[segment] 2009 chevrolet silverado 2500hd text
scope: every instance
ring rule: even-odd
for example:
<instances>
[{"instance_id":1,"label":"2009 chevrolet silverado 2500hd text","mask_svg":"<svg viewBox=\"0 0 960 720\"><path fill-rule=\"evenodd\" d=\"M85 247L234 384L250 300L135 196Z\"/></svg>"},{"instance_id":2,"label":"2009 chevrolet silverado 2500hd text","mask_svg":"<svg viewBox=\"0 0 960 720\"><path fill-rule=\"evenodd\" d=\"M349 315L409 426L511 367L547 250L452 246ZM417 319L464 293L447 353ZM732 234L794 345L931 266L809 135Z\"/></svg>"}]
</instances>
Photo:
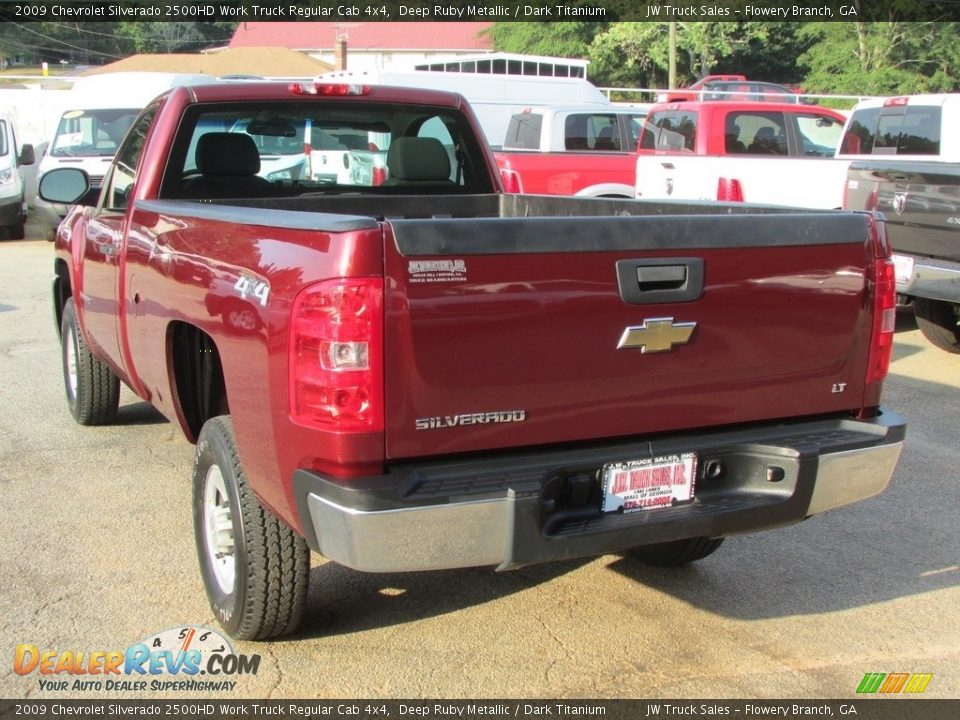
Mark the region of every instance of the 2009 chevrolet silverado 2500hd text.
<instances>
[{"instance_id":1,"label":"2009 chevrolet silverado 2500hd text","mask_svg":"<svg viewBox=\"0 0 960 720\"><path fill-rule=\"evenodd\" d=\"M838 155L850 160L843 207L885 212L894 255L898 293L913 300L918 323L925 336L936 346L953 353L960 353L960 137L956 130L960 123L960 95L924 95L862 101L851 114Z\"/></svg>"},{"instance_id":2,"label":"2009 chevrolet silverado 2500hd text","mask_svg":"<svg viewBox=\"0 0 960 720\"><path fill-rule=\"evenodd\" d=\"M611 106L605 108L563 107L530 108L512 116L501 149L495 150L494 154L506 191L520 193L574 195L589 197L632 197L635 168L634 152L644 112L636 109Z\"/></svg>"},{"instance_id":3,"label":"2009 chevrolet silverado 2500hd text","mask_svg":"<svg viewBox=\"0 0 960 720\"><path fill-rule=\"evenodd\" d=\"M904 438L904 421L879 405L893 339L893 270L882 222L870 213L812 213L735 205L693 205L503 194L495 164L469 107L458 95L401 88L253 83L176 89L154 101L134 123L94 201L81 170L48 173L40 190L52 201L82 200L60 227L56 243L54 299L61 334L68 405L80 424L106 424L115 417L121 380L170 419L197 445L193 477L193 510L200 568L212 607L225 629L237 638L267 638L295 628L306 604L310 549L357 570L380 572L494 565L503 570L539 562L621 551L667 566L710 555L725 535L781 526L882 492L891 477ZM388 179L379 186L260 179L254 132L287 138L308 123L379 132L387 150ZM258 118L237 131L237 116Z\"/></svg>"},{"instance_id":4,"label":"2009 chevrolet silverado 2500hd text","mask_svg":"<svg viewBox=\"0 0 960 720\"><path fill-rule=\"evenodd\" d=\"M755 102L719 101L676 103L651 107L639 139L636 169L636 197L643 199L669 199L741 201L818 209L840 208L847 165L832 159L846 118L831 110L803 105Z\"/></svg>"}]
</instances>

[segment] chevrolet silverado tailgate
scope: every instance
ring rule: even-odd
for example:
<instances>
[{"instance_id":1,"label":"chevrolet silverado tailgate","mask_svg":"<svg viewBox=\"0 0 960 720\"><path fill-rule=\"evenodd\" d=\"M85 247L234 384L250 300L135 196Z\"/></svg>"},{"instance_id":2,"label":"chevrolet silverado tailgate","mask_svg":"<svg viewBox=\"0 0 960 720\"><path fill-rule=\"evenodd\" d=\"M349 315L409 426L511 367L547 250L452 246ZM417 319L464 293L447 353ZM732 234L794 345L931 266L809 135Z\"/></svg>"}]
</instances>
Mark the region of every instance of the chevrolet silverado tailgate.
<instances>
[{"instance_id":1,"label":"chevrolet silverado tailgate","mask_svg":"<svg viewBox=\"0 0 960 720\"><path fill-rule=\"evenodd\" d=\"M612 217L550 217L396 220L386 223L385 381L387 454L391 459L647 435L668 431L846 411L860 407L871 331L871 308L866 293L868 221L865 215L842 213L767 213Z\"/></svg>"}]
</instances>

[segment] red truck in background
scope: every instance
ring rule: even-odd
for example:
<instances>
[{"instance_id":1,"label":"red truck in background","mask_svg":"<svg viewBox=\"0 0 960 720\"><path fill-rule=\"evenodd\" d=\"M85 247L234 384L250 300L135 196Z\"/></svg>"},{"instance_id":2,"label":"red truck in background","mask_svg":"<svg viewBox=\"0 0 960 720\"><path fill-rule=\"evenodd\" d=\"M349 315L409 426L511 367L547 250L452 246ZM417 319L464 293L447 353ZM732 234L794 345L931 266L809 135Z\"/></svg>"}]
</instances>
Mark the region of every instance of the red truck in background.
<instances>
[{"instance_id":1,"label":"red truck in background","mask_svg":"<svg viewBox=\"0 0 960 720\"><path fill-rule=\"evenodd\" d=\"M507 192L595 197L632 197L635 168L634 152L645 110L637 108L612 106L608 108L560 107L533 108L512 115L502 148L495 149L494 156Z\"/></svg>"},{"instance_id":2,"label":"red truck in background","mask_svg":"<svg viewBox=\"0 0 960 720\"><path fill-rule=\"evenodd\" d=\"M503 194L496 165L471 110L459 95L413 89L315 84L239 83L175 89L152 102L134 122L98 192L80 169L60 169L46 174L39 190L50 202L78 203L60 227L56 241L53 290L68 406L82 426L114 422L121 382L159 409L196 446L192 506L200 570L211 606L226 631L236 638L270 638L294 630L306 608L310 549L357 570L379 572L486 566L506 570L528 564L617 552L659 565L679 565L708 556L731 534L778 527L882 492L896 467L906 428L903 419L880 405L893 339L893 267L882 221L872 213L820 213L741 205L665 203ZM332 120L352 131L374 128L382 134L389 177L380 186L262 177L254 133L293 138L300 127Z\"/></svg>"},{"instance_id":3,"label":"red truck in background","mask_svg":"<svg viewBox=\"0 0 960 720\"><path fill-rule=\"evenodd\" d=\"M652 106L646 118L637 144L636 173L636 197L646 199L711 200L747 202L820 209L841 208L847 165L832 160L845 122L844 116L832 110L805 105L762 102L715 101L670 103Z\"/></svg>"}]
</instances>

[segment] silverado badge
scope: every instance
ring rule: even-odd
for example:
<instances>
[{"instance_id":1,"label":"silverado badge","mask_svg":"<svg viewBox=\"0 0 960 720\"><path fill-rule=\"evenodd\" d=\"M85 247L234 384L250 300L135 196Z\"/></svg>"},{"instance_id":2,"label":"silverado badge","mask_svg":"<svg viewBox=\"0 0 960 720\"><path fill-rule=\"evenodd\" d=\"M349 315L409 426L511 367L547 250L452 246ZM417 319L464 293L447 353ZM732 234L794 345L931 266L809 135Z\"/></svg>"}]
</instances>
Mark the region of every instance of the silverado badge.
<instances>
[{"instance_id":1,"label":"silverado badge","mask_svg":"<svg viewBox=\"0 0 960 720\"><path fill-rule=\"evenodd\" d=\"M673 318L644 319L643 325L626 327L620 339L616 349L640 348L642 353L665 352L672 351L673 345L688 343L697 324L697 322L675 323Z\"/></svg>"}]
</instances>

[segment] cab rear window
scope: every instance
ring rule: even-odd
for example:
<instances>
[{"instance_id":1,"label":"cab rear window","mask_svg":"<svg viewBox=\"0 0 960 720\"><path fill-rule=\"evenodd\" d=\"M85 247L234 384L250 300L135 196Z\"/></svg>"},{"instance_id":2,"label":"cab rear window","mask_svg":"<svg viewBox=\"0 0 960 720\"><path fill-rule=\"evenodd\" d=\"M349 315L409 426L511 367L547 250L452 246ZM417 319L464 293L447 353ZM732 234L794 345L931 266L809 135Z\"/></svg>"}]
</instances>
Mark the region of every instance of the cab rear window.
<instances>
[{"instance_id":1,"label":"cab rear window","mask_svg":"<svg viewBox=\"0 0 960 720\"><path fill-rule=\"evenodd\" d=\"M698 116L698 112L687 110L669 110L656 112L649 115L644 123L638 143L638 150L648 150L682 152L694 152L696 145L696 136Z\"/></svg>"},{"instance_id":2,"label":"cab rear window","mask_svg":"<svg viewBox=\"0 0 960 720\"><path fill-rule=\"evenodd\" d=\"M854 113L841 145L840 154L914 155L936 155L940 153L941 131L941 107L924 105L905 106L901 105L882 108L867 108Z\"/></svg>"},{"instance_id":3,"label":"cab rear window","mask_svg":"<svg viewBox=\"0 0 960 720\"><path fill-rule=\"evenodd\" d=\"M543 116L539 114L526 112L513 115L509 123L504 143L505 147L533 150L538 150L540 146Z\"/></svg>"}]
</instances>

